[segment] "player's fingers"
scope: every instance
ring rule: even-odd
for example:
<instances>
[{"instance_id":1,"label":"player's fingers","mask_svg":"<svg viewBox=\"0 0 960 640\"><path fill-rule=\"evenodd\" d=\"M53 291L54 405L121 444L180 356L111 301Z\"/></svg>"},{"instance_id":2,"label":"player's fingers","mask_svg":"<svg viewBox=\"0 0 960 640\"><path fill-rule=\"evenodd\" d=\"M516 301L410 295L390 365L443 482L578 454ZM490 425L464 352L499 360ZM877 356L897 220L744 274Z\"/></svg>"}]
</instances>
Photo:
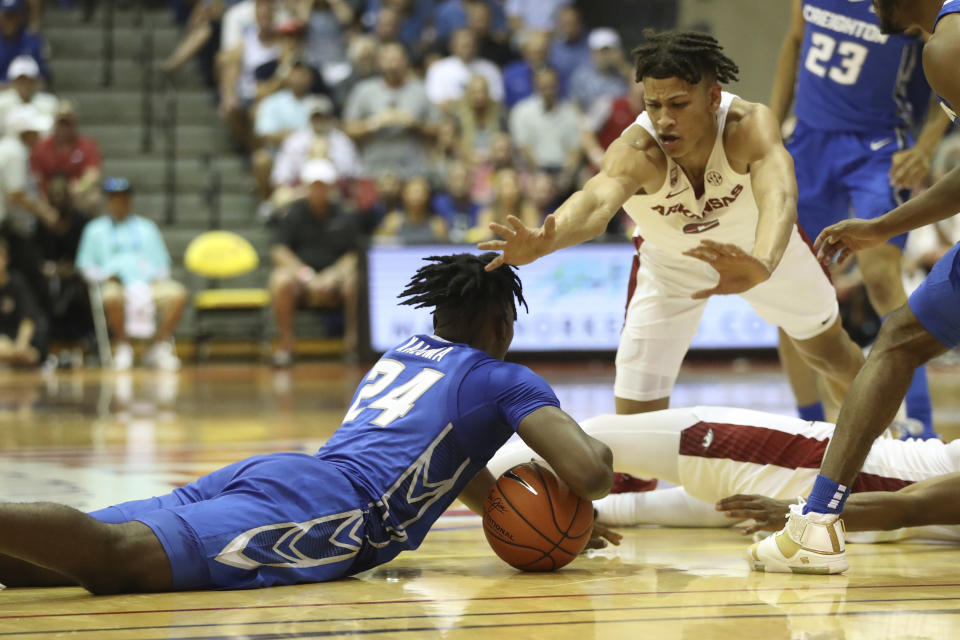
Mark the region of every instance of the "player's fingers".
<instances>
[{"instance_id":1,"label":"player's fingers","mask_svg":"<svg viewBox=\"0 0 960 640\"><path fill-rule=\"evenodd\" d=\"M592 537L586 545L586 549L602 549L606 547L608 543L604 539L597 537Z\"/></svg>"},{"instance_id":2,"label":"player's fingers","mask_svg":"<svg viewBox=\"0 0 960 640\"><path fill-rule=\"evenodd\" d=\"M522 221L517 217L513 215L507 215L507 221L511 228L512 227L514 234L518 233L525 230L526 228Z\"/></svg>"},{"instance_id":3,"label":"player's fingers","mask_svg":"<svg viewBox=\"0 0 960 640\"><path fill-rule=\"evenodd\" d=\"M728 496L716 502L715 507L718 511L741 508L745 505L755 503L755 497L747 494L736 494L731 496Z\"/></svg>"},{"instance_id":4,"label":"player's fingers","mask_svg":"<svg viewBox=\"0 0 960 640\"><path fill-rule=\"evenodd\" d=\"M490 241L485 241L478 244L477 247L479 250L490 251L500 251L506 248L507 242L503 240L488 240Z\"/></svg>"},{"instance_id":5,"label":"player's fingers","mask_svg":"<svg viewBox=\"0 0 960 640\"><path fill-rule=\"evenodd\" d=\"M504 264L504 258L502 253L496 257L485 267L485 271L490 272L498 268Z\"/></svg>"},{"instance_id":6,"label":"player's fingers","mask_svg":"<svg viewBox=\"0 0 960 640\"><path fill-rule=\"evenodd\" d=\"M691 257L710 263L716 260L716 253L709 249L702 247L695 247L684 252L684 255Z\"/></svg>"},{"instance_id":7,"label":"player's fingers","mask_svg":"<svg viewBox=\"0 0 960 640\"><path fill-rule=\"evenodd\" d=\"M728 518L740 520L755 519L759 517L763 517L764 511L762 510L748 509L728 509L721 512Z\"/></svg>"},{"instance_id":8,"label":"player's fingers","mask_svg":"<svg viewBox=\"0 0 960 640\"><path fill-rule=\"evenodd\" d=\"M513 237L517 234L513 229L502 224L494 222L489 223L489 229L493 231L498 235L503 238L508 239Z\"/></svg>"},{"instance_id":9,"label":"player's fingers","mask_svg":"<svg viewBox=\"0 0 960 640\"><path fill-rule=\"evenodd\" d=\"M556 230L556 219L554 214L549 214L545 219L543 223L543 227L544 235L549 238L555 234Z\"/></svg>"}]
</instances>

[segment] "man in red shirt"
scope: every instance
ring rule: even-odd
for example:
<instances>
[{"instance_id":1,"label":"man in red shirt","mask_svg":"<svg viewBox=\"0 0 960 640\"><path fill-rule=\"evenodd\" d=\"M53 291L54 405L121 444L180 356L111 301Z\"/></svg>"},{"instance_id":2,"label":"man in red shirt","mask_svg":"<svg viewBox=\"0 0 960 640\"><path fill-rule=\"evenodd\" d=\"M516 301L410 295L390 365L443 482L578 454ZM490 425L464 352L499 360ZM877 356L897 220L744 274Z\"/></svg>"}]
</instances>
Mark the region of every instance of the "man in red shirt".
<instances>
[{"instance_id":1,"label":"man in red shirt","mask_svg":"<svg viewBox=\"0 0 960 640\"><path fill-rule=\"evenodd\" d=\"M34 147L31 157L31 168L38 180L41 192L45 194L48 181L55 175L60 174L69 176L73 201L80 211L90 214L97 213L100 205L100 189L102 160L98 144L90 137L78 134L77 116L72 104L66 100L61 100L57 111L52 135L41 141Z\"/></svg>"},{"instance_id":2,"label":"man in red shirt","mask_svg":"<svg viewBox=\"0 0 960 640\"><path fill-rule=\"evenodd\" d=\"M583 145L592 167L599 170L604 152L620 135L624 130L635 122L637 118L644 110L644 92L643 85L639 83L632 83L629 93L618 97L602 97L593 104L587 114L583 135Z\"/></svg>"}]
</instances>

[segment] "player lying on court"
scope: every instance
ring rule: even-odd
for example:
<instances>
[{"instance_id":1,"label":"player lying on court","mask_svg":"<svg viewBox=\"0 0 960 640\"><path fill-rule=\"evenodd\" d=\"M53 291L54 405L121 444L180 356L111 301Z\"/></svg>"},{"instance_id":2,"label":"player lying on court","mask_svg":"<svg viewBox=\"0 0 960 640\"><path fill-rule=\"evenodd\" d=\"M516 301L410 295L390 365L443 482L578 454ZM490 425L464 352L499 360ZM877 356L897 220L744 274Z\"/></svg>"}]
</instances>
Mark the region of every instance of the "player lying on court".
<instances>
[{"instance_id":1,"label":"player lying on court","mask_svg":"<svg viewBox=\"0 0 960 640\"><path fill-rule=\"evenodd\" d=\"M520 280L512 269L484 270L494 255L460 255L429 258L401 295L404 304L432 308L436 336L416 335L384 355L361 383L339 429L315 455L284 453L258 456L229 465L167 495L121 504L88 514L52 503L0 504L0 582L10 586L80 585L94 593L247 588L333 580L384 564L404 550L418 548L433 523L457 497L478 514L495 479L484 465L515 431L581 497L594 500L607 494L613 481L611 449L588 435L564 412L549 385L526 367L502 361L512 340L518 302L525 305Z\"/></svg>"},{"instance_id":2,"label":"player lying on court","mask_svg":"<svg viewBox=\"0 0 960 640\"><path fill-rule=\"evenodd\" d=\"M585 420L582 429L614 450L618 468L638 477L658 478L679 486L638 493L612 494L595 502L600 522L612 526L648 524L677 527L725 527L751 517L757 521L748 531L782 527L791 502L809 491L835 426L756 411L719 407L694 407L626 416L604 415ZM960 489L960 439L947 444L937 441L881 439L875 441L852 491L857 492L847 504L846 524L851 531L885 531L909 527L924 528L852 538L861 541L895 540L912 535L960 540L960 527L929 527L924 525L960 525L960 507L954 497ZM487 466L494 474L537 456L522 442L513 442L503 447Z\"/></svg>"},{"instance_id":3,"label":"player lying on court","mask_svg":"<svg viewBox=\"0 0 960 640\"><path fill-rule=\"evenodd\" d=\"M785 330L803 359L825 377L836 402L842 398L863 362L862 353L841 327L835 291L797 229L797 189L793 162L782 141L778 121L767 107L725 92L720 84L736 81L738 68L712 36L694 32L646 33L647 42L636 49L636 81L644 83L646 111L605 151L602 169L535 230L511 215L508 225L490 225L502 239L482 243L479 248L503 251L490 267L506 264L521 265L601 235L622 206L636 223L635 287L628 302L626 319L616 357L615 390L617 413L628 414L667 408L680 367L711 295L739 294L764 320Z\"/></svg>"}]
</instances>

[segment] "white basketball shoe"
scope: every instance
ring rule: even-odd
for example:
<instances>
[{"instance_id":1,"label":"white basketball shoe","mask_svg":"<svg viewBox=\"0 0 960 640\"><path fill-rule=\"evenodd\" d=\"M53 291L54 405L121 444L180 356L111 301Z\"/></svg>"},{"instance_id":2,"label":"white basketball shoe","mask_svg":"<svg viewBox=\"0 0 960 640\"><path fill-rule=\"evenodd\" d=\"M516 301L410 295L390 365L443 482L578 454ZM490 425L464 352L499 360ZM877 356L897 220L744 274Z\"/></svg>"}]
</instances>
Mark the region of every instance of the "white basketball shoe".
<instances>
[{"instance_id":1,"label":"white basketball shoe","mask_svg":"<svg viewBox=\"0 0 960 640\"><path fill-rule=\"evenodd\" d=\"M754 544L748 549L748 558L754 571L812 574L837 574L848 570L845 551L845 529L838 515L830 514L803 513L804 504L801 500L799 504L791 505L786 524L781 531Z\"/></svg>"}]
</instances>

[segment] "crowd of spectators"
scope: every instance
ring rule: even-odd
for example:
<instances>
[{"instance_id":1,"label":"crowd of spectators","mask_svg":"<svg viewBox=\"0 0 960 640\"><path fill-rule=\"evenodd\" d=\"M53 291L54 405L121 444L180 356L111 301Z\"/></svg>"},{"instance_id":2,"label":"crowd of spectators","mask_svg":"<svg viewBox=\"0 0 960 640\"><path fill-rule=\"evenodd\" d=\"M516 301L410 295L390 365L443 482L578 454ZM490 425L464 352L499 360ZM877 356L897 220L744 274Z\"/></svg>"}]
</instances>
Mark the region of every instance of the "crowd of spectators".
<instances>
[{"instance_id":1,"label":"crowd of spectators","mask_svg":"<svg viewBox=\"0 0 960 640\"><path fill-rule=\"evenodd\" d=\"M170 280L170 257L157 224L133 213L132 186L124 179L104 178L99 144L81 131L79 113L73 103L55 96L46 43L39 31L43 0L0 0L0 183L0 363L17 366L57 365L58 357L49 354L50 343L78 345L76 349L60 352L61 361L83 353L83 342L92 343L94 310L91 306L91 287L102 299L104 317L114 341L114 364L119 370L132 367L134 353L127 337L143 337L152 341L144 361L167 371L180 367L170 339L186 305L186 288Z\"/></svg>"}]
</instances>

